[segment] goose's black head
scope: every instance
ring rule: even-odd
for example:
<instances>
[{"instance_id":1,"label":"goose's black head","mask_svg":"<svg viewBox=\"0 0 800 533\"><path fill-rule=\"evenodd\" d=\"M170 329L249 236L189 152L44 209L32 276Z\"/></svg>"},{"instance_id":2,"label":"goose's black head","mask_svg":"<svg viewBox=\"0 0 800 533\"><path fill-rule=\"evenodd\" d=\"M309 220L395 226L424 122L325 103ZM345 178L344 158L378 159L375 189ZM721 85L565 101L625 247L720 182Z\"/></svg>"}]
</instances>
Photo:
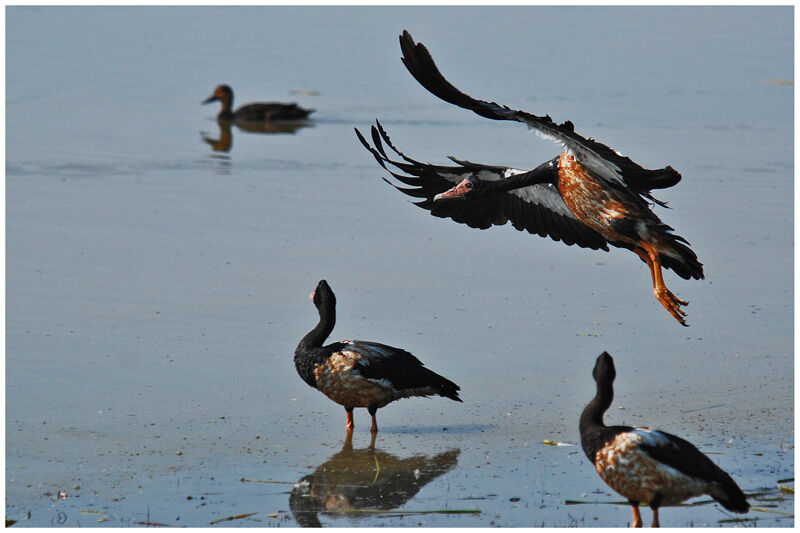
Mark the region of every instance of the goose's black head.
<instances>
[{"instance_id":1,"label":"goose's black head","mask_svg":"<svg viewBox=\"0 0 800 533\"><path fill-rule=\"evenodd\" d=\"M325 279L320 280L315 290L311 293L310 297L313 301L318 310L324 307L335 306L336 302L335 295Z\"/></svg>"},{"instance_id":2,"label":"goose's black head","mask_svg":"<svg viewBox=\"0 0 800 533\"><path fill-rule=\"evenodd\" d=\"M214 91L211 96L202 102L202 104L207 104L216 101L220 101L224 103L231 103L233 99L233 92L231 88L227 85L222 84L216 87Z\"/></svg>"},{"instance_id":3,"label":"goose's black head","mask_svg":"<svg viewBox=\"0 0 800 533\"><path fill-rule=\"evenodd\" d=\"M434 201L447 200L468 199L479 198L489 193L485 182L474 176L470 176L459 183L459 184L445 192L438 194L434 197Z\"/></svg>"},{"instance_id":4,"label":"goose's black head","mask_svg":"<svg viewBox=\"0 0 800 533\"><path fill-rule=\"evenodd\" d=\"M593 372L593 379L599 384L613 383L616 376L615 368L612 356L608 352L604 352L598 356Z\"/></svg>"}]
</instances>

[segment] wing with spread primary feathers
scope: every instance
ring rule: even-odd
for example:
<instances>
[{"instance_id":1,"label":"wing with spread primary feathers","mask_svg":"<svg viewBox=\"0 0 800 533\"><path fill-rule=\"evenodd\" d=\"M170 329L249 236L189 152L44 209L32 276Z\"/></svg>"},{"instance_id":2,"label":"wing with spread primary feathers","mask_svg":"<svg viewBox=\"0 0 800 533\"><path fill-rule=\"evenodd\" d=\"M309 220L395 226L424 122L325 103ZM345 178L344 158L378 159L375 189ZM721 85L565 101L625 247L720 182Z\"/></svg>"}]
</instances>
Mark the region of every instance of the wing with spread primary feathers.
<instances>
[{"instance_id":1,"label":"wing with spread primary feathers","mask_svg":"<svg viewBox=\"0 0 800 533\"><path fill-rule=\"evenodd\" d=\"M400 38L401 49L403 54L402 61L414 78L430 92L441 99L490 119L517 121L523 123L544 137L553 140L575 155L579 162L599 177L603 179L625 185L652 201L665 205L649 195L650 190L670 187L681 181L681 175L670 166L660 169L646 169L609 147L590 138L588 139L576 133L571 121L566 121L560 124L555 123L548 115L538 116L522 111L514 110L502 105L473 98L460 91L446 80L438 69L426 47L420 43L416 43L408 32L404 31Z\"/></svg>"},{"instance_id":2,"label":"wing with spread primary feathers","mask_svg":"<svg viewBox=\"0 0 800 533\"><path fill-rule=\"evenodd\" d=\"M474 228L486 229L494 225L503 225L510 221L516 229L562 241L568 245L576 244L581 247L608 250L607 241L598 233L575 218L565 204L558 191L552 184L538 184L485 198L433 202L433 196L448 190L469 176L476 175L483 180L498 180L523 171L502 166L493 166L452 159L457 166L441 166L422 163L407 157L393 145L379 122L371 130L373 145L369 144L362 134L356 129L357 136L366 149L370 151L381 166L407 187L402 187L385 180L406 195L423 200L414 203L438 217L451 219ZM384 143L403 161L391 160L384 149ZM395 172L390 166L404 173Z\"/></svg>"}]
</instances>

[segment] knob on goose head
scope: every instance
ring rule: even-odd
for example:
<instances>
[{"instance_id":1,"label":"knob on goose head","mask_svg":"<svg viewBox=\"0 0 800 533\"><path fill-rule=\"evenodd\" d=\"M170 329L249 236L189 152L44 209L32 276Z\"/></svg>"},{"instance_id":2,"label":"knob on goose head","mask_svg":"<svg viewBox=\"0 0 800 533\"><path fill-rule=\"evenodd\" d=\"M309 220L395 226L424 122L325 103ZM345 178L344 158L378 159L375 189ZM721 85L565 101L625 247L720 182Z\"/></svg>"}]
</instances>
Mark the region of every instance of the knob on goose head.
<instances>
[{"instance_id":1,"label":"knob on goose head","mask_svg":"<svg viewBox=\"0 0 800 533\"><path fill-rule=\"evenodd\" d=\"M604 352L597 358L593 373L593 378L598 383L609 383L613 382L616 376L616 373L613 359L608 352Z\"/></svg>"},{"instance_id":2,"label":"knob on goose head","mask_svg":"<svg viewBox=\"0 0 800 533\"><path fill-rule=\"evenodd\" d=\"M470 176L462 181L454 187L449 190L434 196L434 201L478 198L486 194L486 189L484 186L484 182L476 177Z\"/></svg>"},{"instance_id":3,"label":"knob on goose head","mask_svg":"<svg viewBox=\"0 0 800 533\"><path fill-rule=\"evenodd\" d=\"M323 279L318 282L316 289L308 296L313 300L314 305L319 309L325 303L332 303L335 305L336 301L335 296L332 290L325 279Z\"/></svg>"}]
</instances>

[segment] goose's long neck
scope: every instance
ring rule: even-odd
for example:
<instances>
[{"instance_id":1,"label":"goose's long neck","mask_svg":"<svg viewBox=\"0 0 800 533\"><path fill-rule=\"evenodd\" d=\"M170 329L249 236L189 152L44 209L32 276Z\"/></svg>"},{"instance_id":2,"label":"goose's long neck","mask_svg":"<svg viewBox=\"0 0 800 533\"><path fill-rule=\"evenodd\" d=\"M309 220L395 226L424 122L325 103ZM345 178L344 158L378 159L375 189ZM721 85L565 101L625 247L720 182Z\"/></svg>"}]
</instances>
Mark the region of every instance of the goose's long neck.
<instances>
[{"instance_id":1,"label":"goose's long neck","mask_svg":"<svg viewBox=\"0 0 800 533\"><path fill-rule=\"evenodd\" d=\"M556 183L558 175L558 157L555 158L540 165L531 171L514 174L506 178L492 182L488 184L493 189L499 192L505 192L541 183Z\"/></svg>"},{"instance_id":2,"label":"goose's long neck","mask_svg":"<svg viewBox=\"0 0 800 533\"><path fill-rule=\"evenodd\" d=\"M613 382L597 382L597 391L595 396L584 409L580 419L580 432L582 434L589 430L604 427L603 416L613 402Z\"/></svg>"},{"instance_id":3,"label":"goose's long neck","mask_svg":"<svg viewBox=\"0 0 800 533\"><path fill-rule=\"evenodd\" d=\"M320 318L318 324L307 334L303 338L300 342L300 347L309 348L314 348L321 347L323 343L331 333L334 328L336 319L335 304L331 305L325 303L319 309Z\"/></svg>"}]
</instances>

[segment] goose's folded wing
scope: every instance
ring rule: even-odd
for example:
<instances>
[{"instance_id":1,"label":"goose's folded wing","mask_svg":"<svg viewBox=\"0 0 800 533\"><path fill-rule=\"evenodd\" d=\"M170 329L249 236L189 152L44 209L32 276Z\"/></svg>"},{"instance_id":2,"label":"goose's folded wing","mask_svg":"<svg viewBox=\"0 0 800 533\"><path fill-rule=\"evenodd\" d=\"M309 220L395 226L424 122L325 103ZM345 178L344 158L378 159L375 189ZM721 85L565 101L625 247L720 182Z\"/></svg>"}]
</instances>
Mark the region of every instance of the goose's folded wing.
<instances>
[{"instance_id":1,"label":"goose's folded wing","mask_svg":"<svg viewBox=\"0 0 800 533\"><path fill-rule=\"evenodd\" d=\"M354 340L346 341L348 350L358 353L361 357L354 367L363 377L385 386L390 385L400 397L417 396L441 395L460 402L458 394L460 387L451 381L425 367L423 363L412 354L402 349L375 342Z\"/></svg>"},{"instance_id":2,"label":"goose's folded wing","mask_svg":"<svg viewBox=\"0 0 800 533\"><path fill-rule=\"evenodd\" d=\"M640 427L631 430L642 438L638 447L656 460L684 474L709 482L730 480L729 475L723 471L691 443L679 437L663 431Z\"/></svg>"},{"instance_id":3,"label":"goose's folded wing","mask_svg":"<svg viewBox=\"0 0 800 533\"><path fill-rule=\"evenodd\" d=\"M607 146L592 139L588 139L576 133L571 121L566 121L560 124L555 123L548 115L538 116L522 111L514 110L502 105L473 98L460 91L445 79L438 69L426 47L420 43L416 43L408 32L404 31L400 38L401 49L403 54L402 61L414 78L424 87L436 96L450 103L472 111L484 117L496 120L508 120L522 122L542 136L558 143L574 154L579 161L601 178L614 182L623 183L649 199L656 201L647 194L649 190L671 187L680 181L681 175L670 166L660 169L646 169Z\"/></svg>"},{"instance_id":4,"label":"goose's folded wing","mask_svg":"<svg viewBox=\"0 0 800 533\"><path fill-rule=\"evenodd\" d=\"M550 237L569 245L576 244L582 247L608 250L607 241L599 234L576 219L569 210L555 187L549 184L539 184L480 199L468 199L434 202L432 197L448 190L470 175L477 175L484 180L498 180L523 171L501 166L493 166L452 159L457 166L440 166L421 163L406 156L393 145L379 122L371 130L373 145L369 144L362 134L356 129L356 134L361 142L373 155L381 166L408 188L386 181L405 194L422 200L412 203L431 212L434 216L451 219L475 228L484 229L509 222L518 230ZM384 143L403 160L399 161L390 159L384 148ZM390 166L404 173L395 172Z\"/></svg>"}]
</instances>

